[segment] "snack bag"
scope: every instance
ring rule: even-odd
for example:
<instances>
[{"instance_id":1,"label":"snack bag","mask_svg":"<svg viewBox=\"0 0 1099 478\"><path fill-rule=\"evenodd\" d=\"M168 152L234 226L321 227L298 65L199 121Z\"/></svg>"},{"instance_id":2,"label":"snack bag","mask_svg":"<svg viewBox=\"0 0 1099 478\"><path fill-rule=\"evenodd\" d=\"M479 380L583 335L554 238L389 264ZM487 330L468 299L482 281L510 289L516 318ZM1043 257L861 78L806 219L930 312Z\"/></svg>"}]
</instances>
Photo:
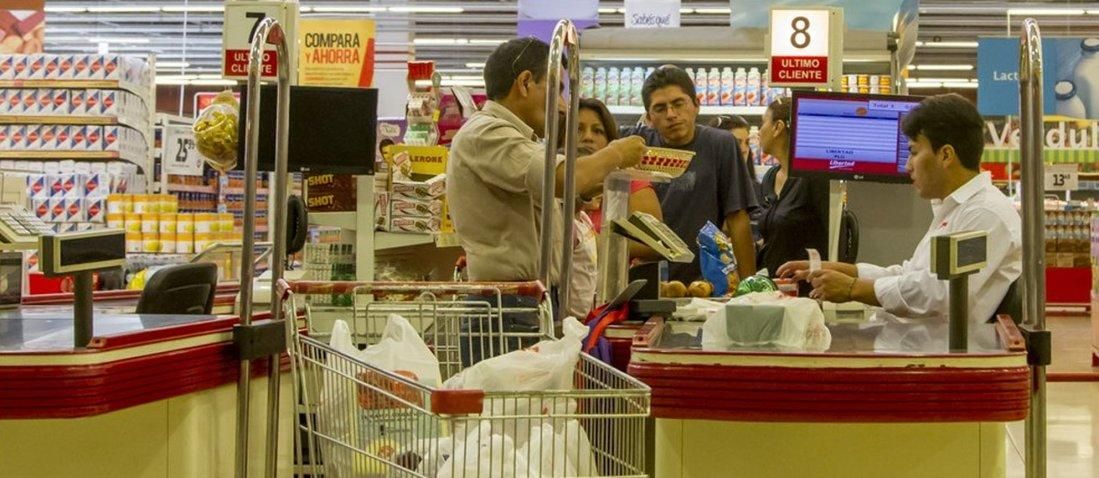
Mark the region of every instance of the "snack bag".
<instances>
[{"instance_id":1,"label":"snack bag","mask_svg":"<svg viewBox=\"0 0 1099 478\"><path fill-rule=\"evenodd\" d=\"M226 90L219 94L211 105L204 109L197 118L193 126L197 148L211 167L223 173L227 172L236 166L238 145L239 105L235 99L232 91Z\"/></svg>"},{"instance_id":2,"label":"snack bag","mask_svg":"<svg viewBox=\"0 0 1099 478\"><path fill-rule=\"evenodd\" d=\"M697 239L700 250L699 254L700 266L703 278L713 286L712 296L723 296L729 291L730 275L735 276L737 264L733 251L732 242L727 235L711 222L707 223L700 231Z\"/></svg>"},{"instance_id":3,"label":"snack bag","mask_svg":"<svg viewBox=\"0 0 1099 478\"><path fill-rule=\"evenodd\" d=\"M758 292L771 292L778 291L778 286L769 278L764 275L757 274L746 278L742 280L737 288L735 296L738 297L748 294Z\"/></svg>"}]
</instances>

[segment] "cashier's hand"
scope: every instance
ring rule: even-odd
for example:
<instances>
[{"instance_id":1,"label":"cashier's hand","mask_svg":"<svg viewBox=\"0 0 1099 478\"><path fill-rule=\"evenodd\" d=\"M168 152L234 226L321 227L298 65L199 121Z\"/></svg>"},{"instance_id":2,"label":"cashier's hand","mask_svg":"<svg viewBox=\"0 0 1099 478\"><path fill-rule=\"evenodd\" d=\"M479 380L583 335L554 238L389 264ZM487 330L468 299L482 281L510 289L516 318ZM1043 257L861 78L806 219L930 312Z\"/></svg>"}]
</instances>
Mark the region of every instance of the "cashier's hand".
<instances>
[{"instance_id":1,"label":"cashier's hand","mask_svg":"<svg viewBox=\"0 0 1099 478\"><path fill-rule=\"evenodd\" d=\"M629 168L638 165L646 149L646 143L642 137L634 135L627 137L618 139L608 144L607 148L612 148L617 153L618 159L618 168Z\"/></svg>"},{"instance_id":2,"label":"cashier's hand","mask_svg":"<svg viewBox=\"0 0 1099 478\"><path fill-rule=\"evenodd\" d=\"M780 266L775 273L775 277L786 279L794 279L798 281L807 281L810 271L810 263L806 260L799 260L797 261L789 261Z\"/></svg>"},{"instance_id":3,"label":"cashier's hand","mask_svg":"<svg viewBox=\"0 0 1099 478\"><path fill-rule=\"evenodd\" d=\"M852 295L853 287L858 279L834 270L822 270L809 275L808 279L814 289L810 292L810 298L837 303L848 302L852 300Z\"/></svg>"}]
</instances>

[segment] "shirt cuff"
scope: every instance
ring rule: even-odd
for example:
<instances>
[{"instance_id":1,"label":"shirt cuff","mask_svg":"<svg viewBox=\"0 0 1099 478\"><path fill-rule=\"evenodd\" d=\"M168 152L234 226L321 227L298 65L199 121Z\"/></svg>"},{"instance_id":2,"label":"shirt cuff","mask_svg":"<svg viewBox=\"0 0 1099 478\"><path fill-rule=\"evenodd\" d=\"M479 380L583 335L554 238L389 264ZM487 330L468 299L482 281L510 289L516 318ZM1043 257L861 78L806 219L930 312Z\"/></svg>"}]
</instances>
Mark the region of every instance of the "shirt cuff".
<instances>
[{"instance_id":1,"label":"shirt cuff","mask_svg":"<svg viewBox=\"0 0 1099 478\"><path fill-rule=\"evenodd\" d=\"M900 276L886 276L874 279L874 289L876 298L883 309L892 313L900 308L904 303L899 286Z\"/></svg>"},{"instance_id":2,"label":"shirt cuff","mask_svg":"<svg viewBox=\"0 0 1099 478\"><path fill-rule=\"evenodd\" d=\"M883 268L872 264L862 263L856 264L858 278L863 279L874 280L886 276L883 273Z\"/></svg>"}]
</instances>

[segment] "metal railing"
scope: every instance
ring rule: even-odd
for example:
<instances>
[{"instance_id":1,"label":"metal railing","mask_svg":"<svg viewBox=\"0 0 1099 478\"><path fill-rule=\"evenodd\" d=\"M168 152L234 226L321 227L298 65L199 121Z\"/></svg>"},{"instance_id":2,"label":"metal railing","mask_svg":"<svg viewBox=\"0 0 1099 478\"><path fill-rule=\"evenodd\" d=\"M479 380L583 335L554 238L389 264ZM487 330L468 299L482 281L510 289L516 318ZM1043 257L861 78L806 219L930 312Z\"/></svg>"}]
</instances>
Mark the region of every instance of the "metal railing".
<instances>
[{"instance_id":1,"label":"metal railing","mask_svg":"<svg viewBox=\"0 0 1099 478\"><path fill-rule=\"evenodd\" d=\"M243 251L255 251L255 228L259 134L261 95L261 68L265 45L275 45L277 58L277 116L274 177L271 185L273 201L275 205L272 256L270 261L271 283L275 284L281 279L285 267L286 249L286 184L288 161L288 148L290 73L287 33L275 18L265 18L257 25L250 48L246 91L249 100L245 120L244 156L245 190L243 232ZM237 437L235 461L236 478L248 477L249 413L251 370L251 360L241 360L237 396ZM265 464L265 476L274 477L277 465L277 454L280 353L269 356ZM254 276L254 265L252 261L241 261L240 316L241 326L246 327L252 325ZM271 319L278 322L282 311L281 297L272 293L271 304Z\"/></svg>"},{"instance_id":2,"label":"metal railing","mask_svg":"<svg viewBox=\"0 0 1099 478\"><path fill-rule=\"evenodd\" d=\"M1019 82L1020 88L1021 164L1025 172L1022 177L1023 261L1023 323L1031 331L1045 331L1044 203L1043 126L1043 91L1042 78L1043 70L1041 36L1037 22L1029 17L1024 22L1020 46ZM1043 363L1031 364L1031 385L1030 410L1026 422L1026 477L1031 478L1044 478L1046 474L1046 372Z\"/></svg>"},{"instance_id":3,"label":"metal railing","mask_svg":"<svg viewBox=\"0 0 1099 478\"><path fill-rule=\"evenodd\" d=\"M539 278L548 288L551 284L553 233L553 205L555 200L558 133L558 105L561 81L562 56L567 53L567 74L569 89L569 105L565 119L565 132L566 136L565 151L562 224L564 242L559 272L558 305L564 310L568 305L572 262L572 247L574 231L571 215L575 209L575 180L579 101L580 97L579 36L575 27L569 20L562 20L556 25L550 47L547 70L547 87L545 129L545 157L541 219L541 256Z\"/></svg>"}]
</instances>

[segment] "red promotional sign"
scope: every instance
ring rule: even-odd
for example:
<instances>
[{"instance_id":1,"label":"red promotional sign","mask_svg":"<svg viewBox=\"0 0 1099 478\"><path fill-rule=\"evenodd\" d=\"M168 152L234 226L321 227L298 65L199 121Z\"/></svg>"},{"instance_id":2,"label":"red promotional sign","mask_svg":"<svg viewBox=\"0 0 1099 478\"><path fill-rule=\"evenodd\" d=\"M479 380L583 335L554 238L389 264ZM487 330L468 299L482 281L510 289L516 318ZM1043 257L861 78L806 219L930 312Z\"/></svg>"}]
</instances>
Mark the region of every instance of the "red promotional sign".
<instances>
[{"instance_id":1,"label":"red promotional sign","mask_svg":"<svg viewBox=\"0 0 1099 478\"><path fill-rule=\"evenodd\" d=\"M770 69L771 74L770 83L818 83L825 84L829 81L828 68L828 57L805 57L783 56L773 56L771 60Z\"/></svg>"},{"instance_id":2,"label":"red promotional sign","mask_svg":"<svg viewBox=\"0 0 1099 478\"><path fill-rule=\"evenodd\" d=\"M249 54L249 50L225 50L225 57L223 75L228 76L247 76L248 72ZM260 73L265 77L273 77L277 75L277 55L270 51L265 51Z\"/></svg>"}]
</instances>

